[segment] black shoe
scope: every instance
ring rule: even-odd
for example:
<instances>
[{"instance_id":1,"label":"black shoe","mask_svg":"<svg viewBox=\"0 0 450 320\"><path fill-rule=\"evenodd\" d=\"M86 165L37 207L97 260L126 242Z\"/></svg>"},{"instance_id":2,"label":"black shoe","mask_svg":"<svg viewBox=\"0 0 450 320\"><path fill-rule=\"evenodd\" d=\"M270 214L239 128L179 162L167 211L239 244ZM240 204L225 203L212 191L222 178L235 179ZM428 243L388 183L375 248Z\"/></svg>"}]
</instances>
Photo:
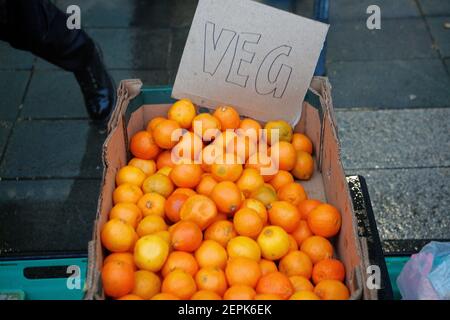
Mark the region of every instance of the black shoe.
<instances>
[{"instance_id":1,"label":"black shoe","mask_svg":"<svg viewBox=\"0 0 450 320\"><path fill-rule=\"evenodd\" d=\"M114 82L107 72L102 59L102 54L98 46L94 45L93 54L86 68L80 71L75 72L75 76L83 93L85 105L91 119L98 121L104 121L108 119L115 105L116 93Z\"/></svg>"}]
</instances>

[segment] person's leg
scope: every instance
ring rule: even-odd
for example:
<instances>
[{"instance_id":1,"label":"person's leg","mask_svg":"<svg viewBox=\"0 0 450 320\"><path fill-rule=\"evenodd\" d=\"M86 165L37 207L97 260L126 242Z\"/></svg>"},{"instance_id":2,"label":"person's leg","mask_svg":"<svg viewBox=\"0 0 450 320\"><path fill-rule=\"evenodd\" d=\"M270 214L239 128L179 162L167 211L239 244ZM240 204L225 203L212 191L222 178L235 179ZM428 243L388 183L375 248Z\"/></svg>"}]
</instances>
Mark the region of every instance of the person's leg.
<instances>
[{"instance_id":1,"label":"person's leg","mask_svg":"<svg viewBox=\"0 0 450 320\"><path fill-rule=\"evenodd\" d=\"M87 34L82 30L71 30L67 28L66 23L68 16L47 0L0 0L0 19L4 18L0 38L10 43L15 48L29 51L42 58L68 71L74 72L83 92L87 109L92 118L101 120L106 118L110 113L114 104L115 92L112 80L106 72L99 50Z\"/></svg>"}]
</instances>

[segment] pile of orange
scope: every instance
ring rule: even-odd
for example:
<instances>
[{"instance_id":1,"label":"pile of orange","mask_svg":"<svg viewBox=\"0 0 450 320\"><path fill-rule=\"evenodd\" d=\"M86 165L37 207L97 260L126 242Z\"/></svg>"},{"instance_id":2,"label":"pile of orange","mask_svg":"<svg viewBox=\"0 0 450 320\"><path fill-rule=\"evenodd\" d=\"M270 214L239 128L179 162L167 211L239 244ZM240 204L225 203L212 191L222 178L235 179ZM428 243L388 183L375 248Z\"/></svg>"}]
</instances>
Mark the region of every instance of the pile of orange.
<instances>
[{"instance_id":1,"label":"pile of orange","mask_svg":"<svg viewBox=\"0 0 450 320\"><path fill-rule=\"evenodd\" d=\"M297 180L309 179L314 172L313 145L306 135L293 132L292 127L283 120L269 121L264 126L250 118L242 119L234 108L225 106L217 108L213 114L205 113L197 114L195 106L188 99L181 99L171 106L167 116L152 119L144 130L134 133L129 146L134 158L116 173L116 188L112 194L114 206L101 232L101 242L109 254L103 263L102 278L104 291L107 296L116 299L230 299L288 299L295 300L328 299L349 299L349 291L345 284L345 267L336 257L330 238L338 234L341 226L341 213L333 206L307 197L305 190ZM266 170L275 164L275 170ZM277 135L280 141L272 140Z\"/></svg>"}]
</instances>

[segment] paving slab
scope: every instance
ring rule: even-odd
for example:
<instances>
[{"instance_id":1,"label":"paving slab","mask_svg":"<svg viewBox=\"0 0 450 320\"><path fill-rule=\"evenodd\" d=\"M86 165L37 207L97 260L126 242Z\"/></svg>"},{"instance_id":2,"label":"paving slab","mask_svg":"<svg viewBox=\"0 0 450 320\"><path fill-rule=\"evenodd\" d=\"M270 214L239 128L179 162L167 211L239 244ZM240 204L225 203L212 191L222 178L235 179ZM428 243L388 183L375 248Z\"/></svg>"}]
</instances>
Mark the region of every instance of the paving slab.
<instances>
[{"instance_id":1,"label":"paving slab","mask_svg":"<svg viewBox=\"0 0 450 320\"><path fill-rule=\"evenodd\" d=\"M12 125L12 123L7 121L1 121L0 119L0 159L2 158L4 149L6 145Z\"/></svg>"},{"instance_id":2,"label":"paving slab","mask_svg":"<svg viewBox=\"0 0 450 320\"><path fill-rule=\"evenodd\" d=\"M450 239L450 216L448 210L450 203L450 168L420 168L416 169L387 169L346 171L347 174L359 174L365 177L368 185L370 196L381 239L428 239L432 238L443 239Z\"/></svg>"},{"instance_id":3,"label":"paving slab","mask_svg":"<svg viewBox=\"0 0 450 320\"><path fill-rule=\"evenodd\" d=\"M73 74L69 72L56 70L38 70L34 72L24 104L23 110L21 117L27 119L74 118L89 118L85 108L81 90Z\"/></svg>"},{"instance_id":4,"label":"paving slab","mask_svg":"<svg viewBox=\"0 0 450 320\"><path fill-rule=\"evenodd\" d=\"M352 0L332 0L329 7L330 21L332 23L344 20L366 20L369 15L365 12L370 5L377 5L380 7L382 19L399 18L420 17L420 13L414 0L360 0L356 1Z\"/></svg>"},{"instance_id":5,"label":"paving slab","mask_svg":"<svg viewBox=\"0 0 450 320\"><path fill-rule=\"evenodd\" d=\"M0 120L15 120L18 114L26 88L31 72L27 71L0 71L0 95L1 99L0 106Z\"/></svg>"},{"instance_id":6,"label":"paving slab","mask_svg":"<svg viewBox=\"0 0 450 320\"><path fill-rule=\"evenodd\" d=\"M14 69L16 70L19 69L31 70L35 57L31 54L25 51L16 49L10 46L8 43L1 41L0 44L0 69L5 69L9 70Z\"/></svg>"},{"instance_id":7,"label":"paving slab","mask_svg":"<svg viewBox=\"0 0 450 320\"><path fill-rule=\"evenodd\" d=\"M0 226L0 255L11 254L43 254L47 252L59 252L63 254L77 251L86 252L88 243L92 236L93 224L96 214L96 209L100 183L99 180L32 180L30 181L0 181L0 211L2 215L2 222Z\"/></svg>"},{"instance_id":8,"label":"paving slab","mask_svg":"<svg viewBox=\"0 0 450 320\"><path fill-rule=\"evenodd\" d=\"M372 61L334 62L327 65L329 78L333 87L333 94L334 106L338 108L342 107L377 108L412 108L419 107L423 108L444 107L450 106L450 79L441 60L437 59L418 59L420 60Z\"/></svg>"},{"instance_id":9,"label":"paving slab","mask_svg":"<svg viewBox=\"0 0 450 320\"><path fill-rule=\"evenodd\" d=\"M0 178L72 178L76 177L85 178L100 178L102 174L101 148L105 138L105 132L85 121L79 120L41 121L20 121L16 124L5 152L4 160L0 165Z\"/></svg>"},{"instance_id":10,"label":"paving slab","mask_svg":"<svg viewBox=\"0 0 450 320\"><path fill-rule=\"evenodd\" d=\"M450 15L443 17L430 17L426 18L429 25L431 33L436 44L440 52L442 57L450 57L450 28L445 28L444 24L446 23L450 25Z\"/></svg>"},{"instance_id":11,"label":"paving slab","mask_svg":"<svg viewBox=\"0 0 450 320\"><path fill-rule=\"evenodd\" d=\"M382 20L381 30L369 30L366 26L366 21L348 21L332 23L328 35L328 42L327 61L381 60L408 59L438 57L437 51L433 49L432 42L424 21L420 18L412 18L408 19Z\"/></svg>"},{"instance_id":12,"label":"paving slab","mask_svg":"<svg viewBox=\"0 0 450 320\"><path fill-rule=\"evenodd\" d=\"M396 168L450 166L450 108L442 108L439 109L378 110L374 111L341 111L336 113L342 150L342 159L345 168L351 170L363 168Z\"/></svg>"},{"instance_id":13,"label":"paving slab","mask_svg":"<svg viewBox=\"0 0 450 320\"><path fill-rule=\"evenodd\" d=\"M425 15L450 15L450 1L446 0L418 0L423 11Z\"/></svg>"},{"instance_id":14,"label":"paving slab","mask_svg":"<svg viewBox=\"0 0 450 320\"><path fill-rule=\"evenodd\" d=\"M88 32L99 44L103 52L107 68L112 69L158 69L166 65L171 32L169 29L146 29L138 28L116 29L106 29L89 29Z\"/></svg>"}]
</instances>

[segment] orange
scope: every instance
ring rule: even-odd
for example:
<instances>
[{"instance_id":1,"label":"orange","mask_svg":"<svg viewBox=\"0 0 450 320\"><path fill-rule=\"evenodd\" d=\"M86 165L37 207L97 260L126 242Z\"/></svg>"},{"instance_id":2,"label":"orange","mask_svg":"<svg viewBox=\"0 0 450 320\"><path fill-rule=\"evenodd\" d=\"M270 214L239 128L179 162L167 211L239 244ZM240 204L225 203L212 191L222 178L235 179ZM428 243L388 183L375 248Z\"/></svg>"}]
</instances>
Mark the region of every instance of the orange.
<instances>
[{"instance_id":1,"label":"orange","mask_svg":"<svg viewBox=\"0 0 450 320\"><path fill-rule=\"evenodd\" d=\"M122 297L117 299L118 300L144 300L144 299L136 295L132 294L127 294L129 295L126 295Z\"/></svg>"},{"instance_id":2,"label":"orange","mask_svg":"<svg viewBox=\"0 0 450 320\"><path fill-rule=\"evenodd\" d=\"M241 236L237 236L229 241L227 245L227 250L229 258L243 257L255 260L255 261L259 261L261 257L261 250L257 242L249 237Z\"/></svg>"},{"instance_id":3,"label":"orange","mask_svg":"<svg viewBox=\"0 0 450 320\"><path fill-rule=\"evenodd\" d=\"M162 276L165 277L171 272L175 270L182 270L186 272L192 276L195 276L199 268L197 262L194 257L191 253L180 251L175 251L170 253L162 269Z\"/></svg>"},{"instance_id":4,"label":"orange","mask_svg":"<svg viewBox=\"0 0 450 320\"><path fill-rule=\"evenodd\" d=\"M158 170L159 170L165 167L169 167L173 168L175 165L175 164L172 160L172 154L171 150L165 150L158 155L156 162L156 166Z\"/></svg>"},{"instance_id":5,"label":"orange","mask_svg":"<svg viewBox=\"0 0 450 320\"><path fill-rule=\"evenodd\" d=\"M162 283L161 289L162 293L167 293L172 294L178 297L183 300L187 300L197 291L197 287L193 277L189 274L181 270L177 269L168 274L164 279Z\"/></svg>"},{"instance_id":6,"label":"orange","mask_svg":"<svg viewBox=\"0 0 450 320\"><path fill-rule=\"evenodd\" d=\"M137 228L136 231L139 237L142 237L146 235L153 234L160 231L164 231L168 228L164 220L161 216L155 215L150 215L142 219Z\"/></svg>"},{"instance_id":7,"label":"orange","mask_svg":"<svg viewBox=\"0 0 450 320\"><path fill-rule=\"evenodd\" d=\"M134 273L135 278L135 282L134 287L132 291L133 294L139 296L140 298L148 300L158 293L160 292L161 286L161 280L158 275L152 272L143 270L139 270Z\"/></svg>"},{"instance_id":8,"label":"orange","mask_svg":"<svg viewBox=\"0 0 450 320\"><path fill-rule=\"evenodd\" d=\"M291 232L291 235L295 240L298 246L302 246L301 245L306 238L313 236L313 234L309 228L307 222L304 220L300 220L299 224L295 230Z\"/></svg>"},{"instance_id":9,"label":"orange","mask_svg":"<svg viewBox=\"0 0 450 320\"><path fill-rule=\"evenodd\" d=\"M235 137L228 143L226 148L227 152L235 154L239 159L243 159L244 162L248 160L249 157L257 152L257 145L256 141L249 137L241 134L237 135Z\"/></svg>"},{"instance_id":10,"label":"orange","mask_svg":"<svg viewBox=\"0 0 450 320\"><path fill-rule=\"evenodd\" d=\"M245 197L249 197L251 194L253 192L259 188L264 185L264 181L263 177L259 174L259 171L253 168L248 168L244 170L243 171L241 175L237 181L236 184L241 191L243 192Z\"/></svg>"},{"instance_id":11,"label":"orange","mask_svg":"<svg viewBox=\"0 0 450 320\"><path fill-rule=\"evenodd\" d=\"M279 296L285 300L289 298L294 292L294 289L288 277L280 272L272 272L261 277L257 283L256 290L257 294L274 294Z\"/></svg>"},{"instance_id":12,"label":"orange","mask_svg":"<svg viewBox=\"0 0 450 320\"><path fill-rule=\"evenodd\" d=\"M105 265L110 262L113 261L117 261L126 263L130 264L133 268L134 271L136 268L136 266L134 262L134 258L132 253L128 252L124 252L122 253L113 253L107 256L103 262L103 265Z\"/></svg>"},{"instance_id":13,"label":"orange","mask_svg":"<svg viewBox=\"0 0 450 320\"><path fill-rule=\"evenodd\" d=\"M215 241L224 247L226 247L229 241L233 238L237 236L233 223L224 219L223 221L217 221L211 224L206 230L204 234L205 240L213 240Z\"/></svg>"},{"instance_id":14,"label":"orange","mask_svg":"<svg viewBox=\"0 0 450 320\"><path fill-rule=\"evenodd\" d=\"M154 235L158 236L164 240L164 241L170 245L171 241L170 232L167 230L162 230L154 233ZM169 248L171 252L171 250L173 248Z\"/></svg>"},{"instance_id":15,"label":"orange","mask_svg":"<svg viewBox=\"0 0 450 320\"><path fill-rule=\"evenodd\" d=\"M239 114L233 107L229 106L220 106L214 111L213 116L217 118L219 121L221 125L221 130L233 129L237 129L239 127L240 123L240 118Z\"/></svg>"},{"instance_id":16,"label":"orange","mask_svg":"<svg viewBox=\"0 0 450 320\"><path fill-rule=\"evenodd\" d=\"M258 140L261 133L261 125L255 120L248 118L244 118L246 119L241 120L238 132L239 134L243 134L249 137L254 141Z\"/></svg>"},{"instance_id":17,"label":"orange","mask_svg":"<svg viewBox=\"0 0 450 320\"><path fill-rule=\"evenodd\" d=\"M205 290L201 290L194 293L194 294L191 298L191 300L222 300L221 296L214 292Z\"/></svg>"},{"instance_id":18,"label":"orange","mask_svg":"<svg viewBox=\"0 0 450 320\"><path fill-rule=\"evenodd\" d=\"M300 215L297 208L289 202L285 201L276 201L271 203L269 210L268 209L269 220L272 225L280 226L282 228L287 232L291 232L296 229L300 221Z\"/></svg>"},{"instance_id":19,"label":"orange","mask_svg":"<svg viewBox=\"0 0 450 320\"><path fill-rule=\"evenodd\" d=\"M279 295L273 294L256 294L254 298L254 300L283 300Z\"/></svg>"},{"instance_id":20,"label":"orange","mask_svg":"<svg viewBox=\"0 0 450 320\"><path fill-rule=\"evenodd\" d=\"M294 251L289 253L280 260L279 265L279 271L287 275L288 277L297 275L302 276L308 279L311 277L313 265L309 257L304 253L300 251Z\"/></svg>"},{"instance_id":21,"label":"orange","mask_svg":"<svg viewBox=\"0 0 450 320\"><path fill-rule=\"evenodd\" d=\"M170 149L174 147L177 143L181 135L181 130L180 126L177 122L173 120L166 119L159 122L152 131L153 136L154 140L159 147L165 149Z\"/></svg>"},{"instance_id":22,"label":"orange","mask_svg":"<svg viewBox=\"0 0 450 320\"><path fill-rule=\"evenodd\" d=\"M274 189L277 191L282 187L287 184L294 182L294 179L291 173L287 171L281 170L268 182L274 187Z\"/></svg>"},{"instance_id":23,"label":"orange","mask_svg":"<svg viewBox=\"0 0 450 320\"><path fill-rule=\"evenodd\" d=\"M134 185L141 187L142 184L146 177L145 173L140 169L132 166L125 166L120 169L116 175L116 185L118 186L126 183Z\"/></svg>"},{"instance_id":24,"label":"orange","mask_svg":"<svg viewBox=\"0 0 450 320\"><path fill-rule=\"evenodd\" d=\"M205 240L195 252L195 257L197 261L200 268L211 267L216 267L224 269L226 265L228 256L226 251L224 247L217 242L212 240Z\"/></svg>"},{"instance_id":25,"label":"orange","mask_svg":"<svg viewBox=\"0 0 450 320\"><path fill-rule=\"evenodd\" d=\"M339 260L333 259L324 259L315 264L313 268L312 275L312 279L315 284L317 284L324 280L337 280L343 282L345 278L345 268L343 264Z\"/></svg>"},{"instance_id":26,"label":"orange","mask_svg":"<svg viewBox=\"0 0 450 320\"><path fill-rule=\"evenodd\" d=\"M141 189L137 186L130 184L125 183L127 184L122 184L115 189L113 193L113 200L114 204L121 203L137 203L138 200L142 197L143 193Z\"/></svg>"},{"instance_id":27,"label":"orange","mask_svg":"<svg viewBox=\"0 0 450 320\"><path fill-rule=\"evenodd\" d=\"M238 210L241 204L242 200L241 192L235 183L228 181L224 181L218 183L213 189L210 195L211 199L213 200L217 207L219 211L229 214L232 214Z\"/></svg>"},{"instance_id":28,"label":"orange","mask_svg":"<svg viewBox=\"0 0 450 320\"><path fill-rule=\"evenodd\" d=\"M189 197L196 194L197 193L193 190L188 188L178 188L172 193L175 194L184 194L188 196Z\"/></svg>"},{"instance_id":29,"label":"orange","mask_svg":"<svg viewBox=\"0 0 450 320\"><path fill-rule=\"evenodd\" d=\"M311 236L303 241L302 245L301 245L300 249L310 257L311 261L315 264L324 259L331 258L333 255L333 247L331 243L327 239L320 236Z\"/></svg>"},{"instance_id":30,"label":"orange","mask_svg":"<svg viewBox=\"0 0 450 320\"><path fill-rule=\"evenodd\" d=\"M298 245L295 239L292 235L288 234L289 241L290 243L289 247L289 251L287 252L297 251L298 249Z\"/></svg>"},{"instance_id":31,"label":"orange","mask_svg":"<svg viewBox=\"0 0 450 320\"><path fill-rule=\"evenodd\" d=\"M293 286L295 292L302 291L311 291L311 293L314 289L314 287L312 283L306 278L302 276L294 275L296 276L290 276L289 279Z\"/></svg>"},{"instance_id":32,"label":"orange","mask_svg":"<svg viewBox=\"0 0 450 320\"><path fill-rule=\"evenodd\" d=\"M262 221L263 225L267 224L268 218L268 216L266 208L262 202L258 200L250 198L251 199L245 199L242 203L240 209L249 208L249 209L253 209L258 215Z\"/></svg>"},{"instance_id":33,"label":"orange","mask_svg":"<svg viewBox=\"0 0 450 320\"><path fill-rule=\"evenodd\" d=\"M265 275L269 273L278 271L277 265L276 265L274 261L263 259L261 259L259 263L259 264L261 271L261 275Z\"/></svg>"},{"instance_id":34,"label":"orange","mask_svg":"<svg viewBox=\"0 0 450 320\"><path fill-rule=\"evenodd\" d=\"M212 222L217 215L217 209L215 203L209 198L203 195L196 194L188 198L182 206L180 212L180 216L181 220L190 221L194 222L199 226L201 230L205 230Z\"/></svg>"},{"instance_id":35,"label":"orange","mask_svg":"<svg viewBox=\"0 0 450 320\"><path fill-rule=\"evenodd\" d=\"M133 203L118 203L112 208L110 212L109 217L111 219L117 218L122 220L129 224L134 228L136 228L137 224L138 224L142 217L142 213L138 206L137 206Z\"/></svg>"},{"instance_id":36,"label":"orange","mask_svg":"<svg viewBox=\"0 0 450 320\"><path fill-rule=\"evenodd\" d=\"M270 181L275 175L278 169L278 165L276 159L267 154L263 152L259 151L259 152L252 154L248 159L245 165L245 168L252 168L256 169L263 178L265 182Z\"/></svg>"},{"instance_id":37,"label":"orange","mask_svg":"<svg viewBox=\"0 0 450 320\"><path fill-rule=\"evenodd\" d=\"M151 132L145 131L140 131L132 136L130 144L130 150L133 155L138 158L146 160L155 159L161 150L155 141L155 139Z\"/></svg>"},{"instance_id":38,"label":"orange","mask_svg":"<svg viewBox=\"0 0 450 320\"><path fill-rule=\"evenodd\" d=\"M188 221L181 221L176 224L170 229L171 237L171 244L174 249L182 251L191 252L195 251L202 243L203 235L200 228L194 222Z\"/></svg>"},{"instance_id":39,"label":"orange","mask_svg":"<svg viewBox=\"0 0 450 320\"><path fill-rule=\"evenodd\" d=\"M183 158L192 160L197 159L203 147L203 143L201 138L193 133L188 131L188 132L184 133L181 138L179 142L175 145L171 151L172 156L172 160L175 159L183 159ZM172 162L177 163L176 160Z\"/></svg>"},{"instance_id":40,"label":"orange","mask_svg":"<svg viewBox=\"0 0 450 320\"><path fill-rule=\"evenodd\" d=\"M289 250L289 238L287 233L281 227L277 226L266 226L261 232L257 239L258 244L261 249L262 255L265 259L272 260L277 260L284 256Z\"/></svg>"},{"instance_id":41,"label":"orange","mask_svg":"<svg viewBox=\"0 0 450 320\"><path fill-rule=\"evenodd\" d=\"M300 201L297 207L301 215L302 219L307 220L309 213L315 208L322 203L318 200L312 199L305 199L307 200Z\"/></svg>"},{"instance_id":42,"label":"orange","mask_svg":"<svg viewBox=\"0 0 450 320\"><path fill-rule=\"evenodd\" d=\"M172 169L171 167L167 166L166 166L162 168L157 171L156 173L162 174L168 177L169 177L170 173Z\"/></svg>"},{"instance_id":43,"label":"orange","mask_svg":"<svg viewBox=\"0 0 450 320\"><path fill-rule=\"evenodd\" d=\"M168 112L168 119L176 121L180 126L181 128L190 129L192 121L196 115L196 111L195 107L189 99L181 99L174 103L170 108Z\"/></svg>"},{"instance_id":44,"label":"orange","mask_svg":"<svg viewBox=\"0 0 450 320\"><path fill-rule=\"evenodd\" d=\"M278 137L279 141L282 141L291 142L293 133L292 127L285 121L283 120L276 120L274 121L270 121L266 123L264 128L266 132L265 131L267 143L272 146L272 134L273 135L275 140L275 132L278 131ZM274 142L276 143L278 141L273 141ZM271 131L274 130L276 131Z\"/></svg>"},{"instance_id":45,"label":"orange","mask_svg":"<svg viewBox=\"0 0 450 320\"><path fill-rule=\"evenodd\" d=\"M155 272L159 271L162 267L168 255L169 251L169 246L167 242L159 236L152 234L151 235L147 235L141 238L137 241L135 246L134 251L135 262L138 268L149 271Z\"/></svg>"},{"instance_id":46,"label":"orange","mask_svg":"<svg viewBox=\"0 0 450 320\"><path fill-rule=\"evenodd\" d=\"M328 238L335 236L339 232L341 225L341 215L339 211L334 206L327 204L320 204L308 214L308 220L307 218L308 225L312 232L316 235Z\"/></svg>"},{"instance_id":47,"label":"orange","mask_svg":"<svg viewBox=\"0 0 450 320\"><path fill-rule=\"evenodd\" d=\"M231 130L225 130L227 131L220 132L220 134L216 137L212 143L214 145L220 150L224 151L225 153L228 147L228 146L237 136L235 132Z\"/></svg>"},{"instance_id":48,"label":"orange","mask_svg":"<svg viewBox=\"0 0 450 320\"><path fill-rule=\"evenodd\" d=\"M150 299L152 300L181 300L178 297L172 294L166 293L159 293L157 294Z\"/></svg>"},{"instance_id":49,"label":"orange","mask_svg":"<svg viewBox=\"0 0 450 320\"><path fill-rule=\"evenodd\" d=\"M204 268L201 268L197 273L195 277L195 281L199 290L205 290L214 292L221 296L226 292L227 286L226 278L223 270L217 267L208 267Z\"/></svg>"},{"instance_id":50,"label":"orange","mask_svg":"<svg viewBox=\"0 0 450 320\"><path fill-rule=\"evenodd\" d=\"M348 288L341 282L336 280L323 280L317 284L313 292L323 300L348 300L350 296Z\"/></svg>"},{"instance_id":51,"label":"orange","mask_svg":"<svg viewBox=\"0 0 450 320\"><path fill-rule=\"evenodd\" d=\"M200 183L202 175L202 170L200 165L191 163L184 163L182 164L177 164L171 171L169 176L172 181L177 187L188 188L194 188Z\"/></svg>"},{"instance_id":52,"label":"orange","mask_svg":"<svg viewBox=\"0 0 450 320\"><path fill-rule=\"evenodd\" d=\"M250 196L250 198L260 201L266 207L270 207L270 204L278 200L276 192L270 185L270 187L266 184L265 184L253 192Z\"/></svg>"},{"instance_id":53,"label":"orange","mask_svg":"<svg viewBox=\"0 0 450 320\"><path fill-rule=\"evenodd\" d=\"M245 285L254 288L258 281L261 276L261 270L259 264L254 260L248 258L242 257L236 257L229 260L226 266L225 272L227 281L230 286L237 285Z\"/></svg>"},{"instance_id":54,"label":"orange","mask_svg":"<svg viewBox=\"0 0 450 320\"><path fill-rule=\"evenodd\" d=\"M224 294L223 299L226 300L252 300L254 299L256 294L255 290L251 287L244 285L232 285L234 286L230 286Z\"/></svg>"},{"instance_id":55,"label":"orange","mask_svg":"<svg viewBox=\"0 0 450 320\"><path fill-rule=\"evenodd\" d=\"M234 154L228 153L227 154L218 156L215 160L211 167L211 173L215 180L219 181L230 181L234 182L234 181L238 180L241 175L243 170L242 165Z\"/></svg>"},{"instance_id":56,"label":"orange","mask_svg":"<svg viewBox=\"0 0 450 320\"><path fill-rule=\"evenodd\" d=\"M304 151L297 151L296 154L296 162L294 167L292 171L291 172L295 178L302 180L309 180L313 174L314 170L314 161L311 155L308 153Z\"/></svg>"},{"instance_id":57,"label":"orange","mask_svg":"<svg viewBox=\"0 0 450 320\"><path fill-rule=\"evenodd\" d=\"M201 138L205 141L210 141L213 136L217 136L219 131L221 130L221 125L218 119L208 113L199 113L193 120L192 125L195 134L200 135L201 133Z\"/></svg>"},{"instance_id":58,"label":"orange","mask_svg":"<svg viewBox=\"0 0 450 320\"><path fill-rule=\"evenodd\" d=\"M281 141L273 145L269 150L269 154L276 159L279 165L279 169L289 171L293 169L295 165L296 156L296 152L294 148L291 143L285 141Z\"/></svg>"},{"instance_id":59,"label":"orange","mask_svg":"<svg viewBox=\"0 0 450 320\"><path fill-rule=\"evenodd\" d=\"M166 120L166 118L162 117L156 117L154 118L148 122L146 129L147 131L151 132L155 129L156 125L160 123L162 120Z\"/></svg>"},{"instance_id":60,"label":"orange","mask_svg":"<svg viewBox=\"0 0 450 320\"><path fill-rule=\"evenodd\" d=\"M199 184L197 185L196 190L198 194L202 194L209 197L215 185L217 185L217 181L209 174L204 174L201 179Z\"/></svg>"},{"instance_id":61,"label":"orange","mask_svg":"<svg viewBox=\"0 0 450 320\"><path fill-rule=\"evenodd\" d=\"M219 148L216 144L212 143L208 145L202 150L201 157L201 166L204 172L211 172L211 166L219 156L222 156L224 152L223 149Z\"/></svg>"},{"instance_id":62,"label":"orange","mask_svg":"<svg viewBox=\"0 0 450 320\"><path fill-rule=\"evenodd\" d=\"M314 292L308 291L298 291L291 296L289 300L321 300L319 296L317 296Z\"/></svg>"},{"instance_id":63,"label":"orange","mask_svg":"<svg viewBox=\"0 0 450 320\"><path fill-rule=\"evenodd\" d=\"M101 234L101 239L103 246L107 249L112 252L126 252L132 249L136 239L136 234L132 226L120 219L114 218L105 223L102 229Z\"/></svg>"},{"instance_id":64,"label":"orange","mask_svg":"<svg viewBox=\"0 0 450 320\"><path fill-rule=\"evenodd\" d=\"M286 201L296 206L302 201L307 199L307 196L305 191L302 185L298 183L294 182L291 182L278 189L277 193L278 199Z\"/></svg>"},{"instance_id":65,"label":"orange","mask_svg":"<svg viewBox=\"0 0 450 320\"><path fill-rule=\"evenodd\" d=\"M306 135L299 133L294 133L292 138L292 142L291 142L296 151L304 151L310 154L314 153L313 152L313 146L311 141Z\"/></svg>"},{"instance_id":66,"label":"orange","mask_svg":"<svg viewBox=\"0 0 450 320\"><path fill-rule=\"evenodd\" d=\"M180 219L180 211L182 206L189 197L188 195L181 193L176 193L174 192L166 199L164 209L166 218L168 219L172 222L178 222Z\"/></svg>"},{"instance_id":67,"label":"orange","mask_svg":"<svg viewBox=\"0 0 450 320\"><path fill-rule=\"evenodd\" d=\"M237 233L242 236L246 236L254 239L258 236L261 231L263 227L263 222L256 211L252 209L248 208L244 208L237 211L234 216L233 221L234 227Z\"/></svg>"},{"instance_id":68,"label":"orange","mask_svg":"<svg viewBox=\"0 0 450 320\"><path fill-rule=\"evenodd\" d=\"M216 222L219 221L226 221L228 219L228 215L227 214L222 212L218 212L218 214L216 216L212 221L210 225L210 226Z\"/></svg>"},{"instance_id":69,"label":"orange","mask_svg":"<svg viewBox=\"0 0 450 320\"><path fill-rule=\"evenodd\" d=\"M161 195L155 192L150 192L152 193L147 193L142 196L137 203L137 205L142 212L144 216L155 215L162 217L164 217L164 210L166 199Z\"/></svg>"},{"instance_id":70,"label":"orange","mask_svg":"<svg viewBox=\"0 0 450 320\"><path fill-rule=\"evenodd\" d=\"M169 196L172 192L174 188L172 181L168 177L163 174L159 173L156 173L146 178L143 183L142 188L145 193L150 193L155 192L161 195L165 198Z\"/></svg>"},{"instance_id":71,"label":"orange","mask_svg":"<svg viewBox=\"0 0 450 320\"><path fill-rule=\"evenodd\" d=\"M137 168L141 170L147 176L154 174L156 171L156 165L154 160L146 160L137 158L133 158L128 162L128 166L132 166Z\"/></svg>"},{"instance_id":72,"label":"orange","mask_svg":"<svg viewBox=\"0 0 450 320\"><path fill-rule=\"evenodd\" d=\"M130 293L133 289L135 280L134 277L134 271L131 265L120 261L111 261L103 266L101 274L102 278L102 283L104 291L106 295L115 298L119 298L124 296Z\"/></svg>"}]
</instances>

